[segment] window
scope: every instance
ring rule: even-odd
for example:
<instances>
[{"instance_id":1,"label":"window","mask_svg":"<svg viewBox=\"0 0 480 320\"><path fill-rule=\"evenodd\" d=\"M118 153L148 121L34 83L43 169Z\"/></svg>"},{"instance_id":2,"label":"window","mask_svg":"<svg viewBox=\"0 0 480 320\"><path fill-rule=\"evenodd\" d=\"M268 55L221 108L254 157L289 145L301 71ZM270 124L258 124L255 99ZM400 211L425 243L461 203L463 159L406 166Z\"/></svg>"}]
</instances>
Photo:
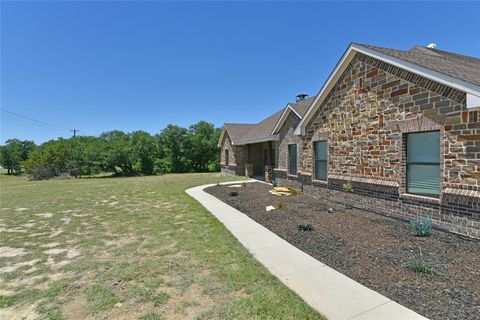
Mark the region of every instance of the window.
<instances>
[{"instance_id":1,"label":"window","mask_svg":"<svg viewBox=\"0 0 480 320\"><path fill-rule=\"evenodd\" d=\"M314 173L314 178L317 180L327 180L327 142L325 141L314 142L314 161L315 159L314 168L315 172Z\"/></svg>"},{"instance_id":2,"label":"window","mask_svg":"<svg viewBox=\"0 0 480 320\"><path fill-rule=\"evenodd\" d=\"M225 166L229 166L229 150L225 150L225 159L224 163L225 161Z\"/></svg>"},{"instance_id":3,"label":"window","mask_svg":"<svg viewBox=\"0 0 480 320\"><path fill-rule=\"evenodd\" d=\"M295 144L290 144L292 145L288 145L289 163L289 174L294 175L298 174L297 173L297 145Z\"/></svg>"},{"instance_id":4,"label":"window","mask_svg":"<svg viewBox=\"0 0 480 320\"><path fill-rule=\"evenodd\" d=\"M440 133L437 131L431 132L411 133L406 135L407 141L407 193L438 197L440 190Z\"/></svg>"}]
</instances>

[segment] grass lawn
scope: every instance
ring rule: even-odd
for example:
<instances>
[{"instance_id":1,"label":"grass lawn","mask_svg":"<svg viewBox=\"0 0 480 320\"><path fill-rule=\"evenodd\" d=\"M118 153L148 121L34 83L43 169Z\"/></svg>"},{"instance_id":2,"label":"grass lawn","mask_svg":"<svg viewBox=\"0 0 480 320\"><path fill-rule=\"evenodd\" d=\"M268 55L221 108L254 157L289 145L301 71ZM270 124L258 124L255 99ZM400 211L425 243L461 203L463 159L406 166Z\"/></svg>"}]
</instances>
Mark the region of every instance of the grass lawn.
<instances>
[{"instance_id":1,"label":"grass lawn","mask_svg":"<svg viewBox=\"0 0 480 320\"><path fill-rule=\"evenodd\" d=\"M207 211L183 191L189 187L234 179L216 174L184 174L146 177L122 178L97 178L33 182L21 177L0 176L0 318L11 319L22 318L73 319L213 319L322 319L319 315L257 263L224 227Z\"/></svg>"}]
</instances>

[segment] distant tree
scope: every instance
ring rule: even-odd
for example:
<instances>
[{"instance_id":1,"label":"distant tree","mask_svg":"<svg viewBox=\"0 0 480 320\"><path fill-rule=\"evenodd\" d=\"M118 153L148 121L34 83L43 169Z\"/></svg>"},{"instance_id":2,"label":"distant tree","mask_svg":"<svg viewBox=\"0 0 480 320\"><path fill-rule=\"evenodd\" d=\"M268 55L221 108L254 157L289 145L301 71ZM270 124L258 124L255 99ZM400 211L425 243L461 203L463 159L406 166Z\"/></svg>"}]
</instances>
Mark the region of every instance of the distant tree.
<instances>
[{"instance_id":1,"label":"distant tree","mask_svg":"<svg viewBox=\"0 0 480 320\"><path fill-rule=\"evenodd\" d=\"M104 141L104 149L102 152L102 160L103 168L107 171L112 171L116 174L131 175L135 174L133 167L135 160L135 155L131 143L131 137L129 134L116 130L103 133L100 135L100 139Z\"/></svg>"},{"instance_id":2,"label":"distant tree","mask_svg":"<svg viewBox=\"0 0 480 320\"><path fill-rule=\"evenodd\" d=\"M9 139L4 146L1 146L0 153L1 165L7 169L7 174L20 174L22 171L22 163L27 160L29 156L36 146L34 142L26 140L22 141L18 139Z\"/></svg>"},{"instance_id":3,"label":"distant tree","mask_svg":"<svg viewBox=\"0 0 480 320\"><path fill-rule=\"evenodd\" d=\"M192 162L193 170L203 172L209 170L209 166L212 167L212 165L219 154L219 148L217 147L218 139L215 127L210 123L203 121L201 121L189 127L190 137L190 158Z\"/></svg>"},{"instance_id":4,"label":"distant tree","mask_svg":"<svg viewBox=\"0 0 480 320\"><path fill-rule=\"evenodd\" d=\"M191 162L188 158L188 151L190 147L189 134L188 129L169 124L165 129L160 132L157 136L159 142L161 161L157 162L157 167L160 163L162 169L166 170L163 172L186 172L190 170L191 166Z\"/></svg>"},{"instance_id":5,"label":"distant tree","mask_svg":"<svg viewBox=\"0 0 480 320\"><path fill-rule=\"evenodd\" d=\"M154 171L154 167L155 159L159 156L158 141L152 136L148 133L144 131L134 131L131 136L131 144L135 159L136 160L134 166L135 171L147 175L151 175Z\"/></svg>"},{"instance_id":6,"label":"distant tree","mask_svg":"<svg viewBox=\"0 0 480 320\"><path fill-rule=\"evenodd\" d=\"M79 175L79 166L78 162L74 157L74 149L72 145L72 140L68 139L60 138L57 140L51 140L43 144L33 152L32 152L30 156L25 162L25 170L35 179L45 179L64 174L69 174L75 176Z\"/></svg>"}]
</instances>

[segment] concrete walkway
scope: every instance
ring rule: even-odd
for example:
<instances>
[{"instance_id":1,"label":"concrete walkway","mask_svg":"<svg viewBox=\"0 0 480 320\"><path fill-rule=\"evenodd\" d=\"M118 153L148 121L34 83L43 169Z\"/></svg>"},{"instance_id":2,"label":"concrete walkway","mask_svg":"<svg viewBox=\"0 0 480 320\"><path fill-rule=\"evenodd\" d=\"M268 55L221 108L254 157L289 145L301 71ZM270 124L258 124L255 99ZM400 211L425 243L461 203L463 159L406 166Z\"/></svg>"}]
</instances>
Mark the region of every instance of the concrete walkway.
<instances>
[{"instance_id":1,"label":"concrete walkway","mask_svg":"<svg viewBox=\"0 0 480 320\"><path fill-rule=\"evenodd\" d=\"M269 230L257 223L246 215L202 190L212 185L210 184L189 189L185 192L196 199L220 221L256 259L281 281L297 294L313 308L331 320L342 319L361 319L378 320L392 319L405 320L426 318L374 291L360 284L320 262L287 242Z\"/></svg>"}]
</instances>

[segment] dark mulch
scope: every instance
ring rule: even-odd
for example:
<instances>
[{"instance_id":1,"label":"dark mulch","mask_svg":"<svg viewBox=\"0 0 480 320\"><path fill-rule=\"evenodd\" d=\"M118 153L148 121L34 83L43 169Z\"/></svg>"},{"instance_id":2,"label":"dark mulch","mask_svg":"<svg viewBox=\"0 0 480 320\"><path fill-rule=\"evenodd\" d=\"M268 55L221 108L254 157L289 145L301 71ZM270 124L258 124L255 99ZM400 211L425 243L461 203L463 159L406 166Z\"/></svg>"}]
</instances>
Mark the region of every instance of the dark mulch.
<instances>
[{"instance_id":1,"label":"dark mulch","mask_svg":"<svg viewBox=\"0 0 480 320\"><path fill-rule=\"evenodd\" d=\"M480 319L480 241L437 230L429 237L417 237L408 223L359 210L344 209L342 205L314 198L303 194L282 197L270 194L270 186L259 183L253 183L241 188L230 188L226 186L209 187L206 191L246 214L298 248L326 264L368 287L375 290L423 315L433 319ZM420 247L424 258L432 264L438 273L433 275L414 272L406 267L409 261L420 257ZM315 228L312 232L299 231L298 224L309 223ZM278 207L282 203L284 208L266 212L264 207L271 205ZM233 197L228 194L232 191L237 191L239 195ZM328 207L334 207L334 213L327 213Z\"/></svg>"}]
</instances>

